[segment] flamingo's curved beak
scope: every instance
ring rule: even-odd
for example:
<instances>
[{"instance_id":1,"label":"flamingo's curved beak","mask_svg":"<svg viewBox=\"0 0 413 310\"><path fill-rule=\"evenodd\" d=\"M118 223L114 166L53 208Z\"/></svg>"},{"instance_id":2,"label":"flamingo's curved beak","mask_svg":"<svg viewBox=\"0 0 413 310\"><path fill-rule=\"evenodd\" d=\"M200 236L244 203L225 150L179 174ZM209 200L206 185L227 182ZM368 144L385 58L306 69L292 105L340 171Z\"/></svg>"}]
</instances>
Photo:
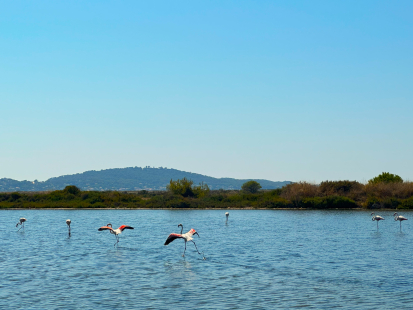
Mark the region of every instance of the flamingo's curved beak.
<instances>
[{"instance_id":1,"label":"flamingo's curved beak","mask_svg":"<svg viewBox=\"0 0 413 310\"><path fill-rule=\"evenodd\" d=\"M198 233L197 231L195 234L198 235L199 239L200 237Z\"/></svg>"}]
</instances>

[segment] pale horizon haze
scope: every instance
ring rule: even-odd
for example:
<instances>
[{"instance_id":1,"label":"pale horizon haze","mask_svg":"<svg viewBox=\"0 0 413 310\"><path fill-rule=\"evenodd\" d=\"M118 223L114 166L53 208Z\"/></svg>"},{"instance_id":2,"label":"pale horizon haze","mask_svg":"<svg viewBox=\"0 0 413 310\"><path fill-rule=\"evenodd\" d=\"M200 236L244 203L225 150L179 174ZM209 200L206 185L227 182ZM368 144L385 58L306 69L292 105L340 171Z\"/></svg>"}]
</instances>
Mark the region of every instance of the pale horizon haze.
<instances>
[{"instance_id":1,"label":"pale horizon haze","mask_svg":"<svg viewBox=\"0 0 413 310\"><path fill-rule=\"evenodd\" d=\"M383 172L395 173L405 180L413 180L412 147L413 119L413 1L167 1L3 1L0 17L0 178L43 181L49 178L92 170L131 167L167 167L214 177L320 182L326 180L354 180L365 182Z\"/></svg>"}]
</instances>

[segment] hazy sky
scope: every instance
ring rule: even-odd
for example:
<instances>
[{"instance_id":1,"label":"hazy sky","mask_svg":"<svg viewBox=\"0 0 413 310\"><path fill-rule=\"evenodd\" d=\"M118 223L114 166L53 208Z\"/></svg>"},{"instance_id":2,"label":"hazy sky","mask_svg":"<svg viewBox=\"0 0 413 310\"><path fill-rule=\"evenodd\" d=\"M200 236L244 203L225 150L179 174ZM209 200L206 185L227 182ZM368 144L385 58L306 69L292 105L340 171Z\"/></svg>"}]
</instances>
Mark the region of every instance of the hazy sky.
<instances>
[{"instance_id":1,"label":"hazy sky","mask_svg":"<svg viewBox=\"0 0 413 310\"><path fill-rule=\"evenodd\" d=\"M279 181L368 180L384 171L398 174L404 179L413 180L413 1L136 1L3 1L0 13L0 177L42 181L55 176L93 170L137 166L166 167L218 177L257 178Z\"/></svg>"}]
</instances>

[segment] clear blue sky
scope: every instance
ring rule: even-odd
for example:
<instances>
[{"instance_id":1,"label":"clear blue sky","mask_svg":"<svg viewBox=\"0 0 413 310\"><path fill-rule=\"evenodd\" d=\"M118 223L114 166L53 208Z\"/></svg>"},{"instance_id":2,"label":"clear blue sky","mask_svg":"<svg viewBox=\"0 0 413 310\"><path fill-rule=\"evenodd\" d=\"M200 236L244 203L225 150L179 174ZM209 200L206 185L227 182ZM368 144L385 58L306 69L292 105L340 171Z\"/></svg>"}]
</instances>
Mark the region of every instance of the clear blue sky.
<instances>
[{"instance_id":1,"label":"clear blue sky","mask_svg":"<svg viewBox=\"0 0 413 310\"><path fill-rule=\"evenodd\" d=\"M20 180L44 180L56 176L94 170L135 166L168 167L217 177L258 178L280 181L367 180L386 170L413 181L413 1L105 1L16 1L2 2L0 19L0 176Z\"/></svg>"}]
</instances>

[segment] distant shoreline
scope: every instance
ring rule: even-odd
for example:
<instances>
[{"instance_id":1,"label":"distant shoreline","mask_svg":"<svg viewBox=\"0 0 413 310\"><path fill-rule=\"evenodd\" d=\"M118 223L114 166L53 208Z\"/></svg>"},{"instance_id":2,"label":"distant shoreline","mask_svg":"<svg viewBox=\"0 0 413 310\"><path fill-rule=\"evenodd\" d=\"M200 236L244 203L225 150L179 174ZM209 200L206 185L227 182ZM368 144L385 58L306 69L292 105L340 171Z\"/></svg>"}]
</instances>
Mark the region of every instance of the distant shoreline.
<instances>
[{"instance_id":1,"label":"distant shoreline","mask_svg":"<svg viewBox=\"0 0 413 310\"><path fill-rule=\"evenodd\" d=\"M413 210L413 182L395 183L384 183L364 185L354 181L325 182L320 185L305 183L293 183L279 189L269 190L263 190L247 187L241 191L223 190L211 191L206 185L194 186L191 181L185 180L172 181L169 191L157 192L142 191L133 193L113 191L104 192L92 191L82 191L74 185L67 186L63 189L45 193L20 192L0 193L0 209L29 210L131 210L369 210L373 212L377 210ZM249 181L256 184L250 184L259 187L257 182Z\"/></svg>"},{"instance_id":2,"label":"distant shoreline","mask_svg":"<svg viewBox=\"0 0 413 310\"><path fill-rule=\"evenodd\" d=\"M395 209L371 209L359 208L345 209L341 208L323 209L294 208L256 208L246 207L244 208L0 208L0 211L7 210L152 210L150 211L159 210L167 210L171 211L176 210L182 211L186 210L190 211L197 210L232 210L236 211L243 210L273 210L280 211L278 210L295 211L339 211L366 211L370 212L379 211L390 211L394 213ZM402 210L405 211L411 211L409 210ZM400 209L397 210L400 211Z\"/></svg>"}]
</instances>

